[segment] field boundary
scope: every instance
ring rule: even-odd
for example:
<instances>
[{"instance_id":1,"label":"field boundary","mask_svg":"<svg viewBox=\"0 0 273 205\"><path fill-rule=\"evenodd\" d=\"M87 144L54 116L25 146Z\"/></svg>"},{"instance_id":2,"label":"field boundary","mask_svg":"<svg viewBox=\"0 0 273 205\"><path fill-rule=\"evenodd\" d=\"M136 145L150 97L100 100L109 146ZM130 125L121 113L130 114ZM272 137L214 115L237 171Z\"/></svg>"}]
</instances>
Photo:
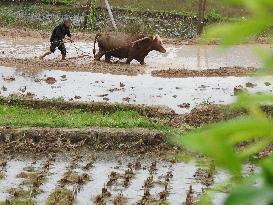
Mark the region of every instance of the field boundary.
<instances>
[{"instance_id":1,"label":"field boundary","mask_svg":"<svg viewBox=\"0 0 273 205\"><path fill-rule=\"evenodd\" d=\"M141 128L132 128L128 129L124 128L109 128L99 127L75 129L57 128L20 128L0 127L0 150L4 153L52 153L66 151L73 151L78 148L85 147L92 150L99 151L119 151L133 153L143 153L171 150L175 147L167 143L167 137L165 133L154 130L150 130Z\"/></svg>"},{"instance_id":2,"label":"field boundary","mask_svg":"<svg viewBox=\"0 0 273 205\"><path fill-rule=\"evenodd\" d=\"M87 112L96 112L104 114L109 114L113 113L117 111L134 111L138 112L141 116L160 118L170 118L176 115L174 111L166 106L155 106L157 105L152 106L136 104L114 104L103 102L72 102L61 100L41 100L17 98L10 98L0 97L0 104L9 105L19 105L38 109L42 108L49 109L56 108L62 110L79 109L83 110Z\"/></svg>"}]
</instances>

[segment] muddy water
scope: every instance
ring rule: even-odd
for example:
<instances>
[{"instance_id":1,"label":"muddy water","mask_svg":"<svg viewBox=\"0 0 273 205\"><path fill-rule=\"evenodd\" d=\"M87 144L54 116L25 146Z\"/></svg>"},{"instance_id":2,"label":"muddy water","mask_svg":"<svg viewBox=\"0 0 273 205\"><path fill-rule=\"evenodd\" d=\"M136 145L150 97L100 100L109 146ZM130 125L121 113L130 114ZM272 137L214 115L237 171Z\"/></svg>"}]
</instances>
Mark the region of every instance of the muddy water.
<instances>
[{"instance_id":1,"label":"muddy water","mask_svg":"<svg viewBox=\"0 0 273 205\"><path fill-rule=\"evenodd\" d=\"M217 69L221 67L232 67L236 66L241 67L253 67L257 68L261 67L260 60L256 56L253 50L256 47L252 45L244 45L236 46L226 50L223 50L221 47L212 45L187 45L177 48L169 47L166 54L161 55L155 52L152 53L146 62L149 65L153 65L156 61L157 67L150 66L153 69L160 70L169 68L176 69L178 68L183 69L199 70L208 69ZM268 46L263 46L263 47L268 49Z\"/></svg>"},{"instance_id":2,"label":"muddy water","mask_svg":"<svg viewBox=\"0 0 273 205\"><path fill-rule=\"evenodd\" d=\"M253 50L257 45L241 45L233 47L224 51L219 46L207 45L185 45L181 47L176 47L172 45L166 45L167 53L163 54L154 51L149 54L146 59L145 73L149 73L153 70L159 70L172 68L173 69L195 69L199 70L204 69L217 69L221 67L232 67L236 66L245 67L252 67L259 68L261 65L260 61ZM48 50L49 44L43 40L43 41L30 44L28 41L19 39L13 40L3 38L0 41L1 52L0 53L0 58L15 58L24 59L26 58L31 59L40 56L47 50ZM68 58L74 58L80 56L89 55L87 63L93 62L93 56L92 51L93 43L82 42L78 42L74 44L67 43L66 45L68 53ZM60 52L56 50L56 53L46 58L48 59L60 59ZM264 48L273 50L270 45L258 45ZM80 58L78 63L85 63L84 58ZM132 64L139 64L135 60Z\"/></svg>"},{"instance_id":3,"label":"muddy water","mask_svg":"<svg viewBox=\"0 0 273 205\"><path fill-rule=\"evenodd\" d=\"M146 104L147 105L164 105L173 109L178 113L183 113L188 112L194 107L201 103L208 102L216 104L228 104L234 102L234 87L240 85L244 86L249 81L258 85L252 88L247 89L253 93L261 91L272 92L273 86L266 86L264 82L269 81L273 82L272 78L265 80L254 80L247 77L212 77L178 78L173 79L154 77L147 74L135 76L131 76L103 74L84 72L69 72L54 70L41 70L33 73L23 70L5 67L0 67L0 88L1 96L18 95L20 96L29 92L36 95L34 97L39 99L46 98L64 98L65 100L106 102L117 103ZM52 84L44 80L51 76L57 81ZM190 109L178 107L183 103L190 103ZM16 80L7 80L12 76Z\"/></svg>"},{"instance_id":4,"label":"muddy water","mask_svg":"<svg viewBox=\"0 0 273 205\"><path fill-rule=\"evenodd\" d=\"M139 169L132 168L134 175L128 187L124 187L122 184L123 179L122 178L112 185L107 187L111 193L111 197L107 200L107 204L113 204L113 200L118 194L122 193L127 199L127 204L135 204L140 200L144 192L144 183L148 176L153 176L154 182L150 192L152 196L158 199L159 197L159 193L165 189L164 186L159 182L164 182L167 172L171 172L173 176L168 184L168 192L170 193L167 199L170 204L175 205L181 204L185 201L187 191L192 184L194 192L194 197L197 197L201 193L204 186L195 180L193 176L197 169L197 165L193 162L189 163L179 163L173 164L166 161L158 160L156 164L156 171L152 174L148 171L153 161L151 160L140 160L141 168ZM71 158L63 156L59 156L50 166L48 174L44 183L39 188L43 191L33 199L40 205L44 205L49 195L60 185L59 181L64 177L64 175L68 170L77 172L78 174L85 173L92 179L80 187L80 190L76 196L75 204L80 205L86 205L93 204L95 197L101 193L101 189L105 186L109 178L110 172L115 172L122 175L128 168L129 163L133 164L138 160L133 158L122 158L118 161L113 159L97 159L89 170L83 170L83 166L90 162L90 159L86 158L77 161L76 167L71 170L70 166L71 162ZM34 168L35 172L42 171L42 165L45 163L46 159L27 159L17 158L8 161L7 166L4 168L6 176L3 180L0 180L0 195L1 201L12 198L8 192L10 188L22 187L29 188L26 184L23 183L23 179L16 178L16 175L22 172L26 172L23 169L30 166ZM228 178L228 175L224 172L217 172L215 179L216 183L222 182ZM215 205L222 204L223 194L219 198L215 198ZM66 188L73 189L73 184L71 185L65 185Z\"/></svg>"}]
</instances>

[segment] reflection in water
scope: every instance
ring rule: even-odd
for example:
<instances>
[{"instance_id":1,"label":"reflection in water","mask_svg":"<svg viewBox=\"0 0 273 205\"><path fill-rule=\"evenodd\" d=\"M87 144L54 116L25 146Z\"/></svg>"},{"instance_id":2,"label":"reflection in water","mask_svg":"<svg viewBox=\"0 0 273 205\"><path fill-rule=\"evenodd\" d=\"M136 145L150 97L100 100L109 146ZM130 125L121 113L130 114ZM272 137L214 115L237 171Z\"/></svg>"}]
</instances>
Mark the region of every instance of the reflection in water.
<instances>
[{"instance_id":1,"label":"reflection in water","mask_svg":"<svg viewBox=\"0 0 273 205\"><path fill-rule=\"evenodd\" d=\"M178 113L183 113L188 112L197 105L205 102L209 102L217 104L228 104L234 101L234 87L238 85L245 85L246 82L253 81L258 85L253 88L249 88L249 92L268 91L272 92L272 86L266 86L263 80L251 80L247 77L211 77L167 78L153 77L147 74L135 76L131 76L103 74L84 72L67 72L55 70L53 71L43 70L33 75L25 74L24 70L17 70L12 68L0 67L0 72L3 77L0 77L0 89L3 85L8 91L1 90L1 95L4 96L20 92L20 88L26 87L26 92L34 93L36 98L55 98L62 97L66 100L72 99L76 96L80 96L82 101L112 102L113 103L127 103L153 105L164 105L173 109ZM55 77L56 83L52 84L48 84L43 80L49 77ZM4 76L14 76L16 81L3 81ZM190 103L190 109L180 108L181 103ZM271 78L267 80L273 82Z\"/></svg>"},{"instance_id":2,"label":"reflection in water","mask_svg":"<svg viewBox=\"0 0 273 205\"><path fill-rule=\"evenodd\" d=\"M196 53L197 61L197 67L199 70L200 66L200 57L201 59L200 52L200 48L198 45L196 49L197 53L196 51L197 55Z\"/></svg>"},{"instance_id":3,"label":"reflection in water","mask_svg":"<svg viewBox=\"0 0 273 205\"><path fill-rule=\"evenodd\" d=\"M135 164L136 160L141 164L142 169L136 169L132 168L133 176L128 187L124 187L123 184L124 179L121 177L111 186L107 186L107 188L111 193L108 204L121 192L128 200L128 204L136 204L141 198L144 192L143 187L146 179L150 176L149 169L154 159L143 159L139 160L123 156L121 160L117 161L117 159L98 159L94 161L92 167L84 171L83 167L91 161L86 155L80 159L82 160L75 161L75 167L71 169L71 158L68 156L58 156L55 161L50 164L48 174L44 183L39 187L42 191L33 199L40 205L45 205L50 194L58 187L60 187L60 181L68 170L76 172L79 174L86 173L92 179L85 184L81 185L75 199L75 205L81 205L94 204L93 202L96 196L100 194L102 189L106 184L112 171L122 176L128 168L129 163ZM174 164L163 160L157 160L156 166L157 170L152 174L154 183L152 188L150 190L150 194L159 199L159 193L165 189L164 184L165 177L168 172L172 173L173 177L168 181L168 190L170 194L167 198L169 203L173 205L178 205L185 201L188 188L191 184L194 191L194 195L196 196L202 193L204 185L192 178L198 167L194 162L184 163L183 162ZM3 201L9 198L8 189L13 188L24 187L28 188L29 184L21 182L25 179L21 179L15 176L22 172L27 172L22 169L28 167L32 167L35 171L31 173L39 172L43 170L43 167L47 159L40 158L36 157L35 159L12 159L7 162L6 171L6 177L2 180L0 180L0 201ZM220 171L215 176L216 180L218 177L222 178L215 183L220 183L229 178L226 172ZM74 186L65 184L64 187L73 191ZM222 200L221 198L216 200L215 205L221 204Z\"/></svg>"}]
</instances>

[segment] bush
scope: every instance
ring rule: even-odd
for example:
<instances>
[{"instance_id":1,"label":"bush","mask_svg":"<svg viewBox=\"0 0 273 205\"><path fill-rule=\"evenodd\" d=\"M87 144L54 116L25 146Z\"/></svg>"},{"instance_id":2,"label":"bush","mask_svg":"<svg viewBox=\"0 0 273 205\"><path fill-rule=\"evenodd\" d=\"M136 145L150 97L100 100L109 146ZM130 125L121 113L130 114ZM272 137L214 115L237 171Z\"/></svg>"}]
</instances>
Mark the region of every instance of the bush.
<instances>
[{"instance_id":1,"label":"bush","mask_svg":"<svg viewBox=\"0 0 273 205\"><path fill-rule=\"evenodd\" d=\"M223 18L220 13L219 13L215 10L210 10L212 11L208 11L205 17L206 20L209 21L215 22L220 21L223 19Z\"/></svg>"},{"instance_id":2,"label":"bush","mask_svg":"<svg viewBox=\"0 0 273 205\"><path fill-rule=\"evenodd\" d=\"M16 20L16 15L14 14L0 14L0 22L1 22L0 24L4 25L8 25L13 24Z\"/></svg>"},{"instance_id":3,"label":"bush","mask_svg":"<svg viewBox=\"0 0 273 205\"><path fill-rule=\"evenodd\" d=\"M230 192L224 203L226 205L256 205L260 204L273 205L273 157L271 152L273 145L273 119L267 116L261 108L261 105L273 105L273 94L258 94L252 95L248 93L244 93L238 97L237 101L234 105L235 108L245 108L248 112L248 116L238 118L228 121L215 124L196 130L185 136L177 136L172 139L173 143L181 146L185 146L213 159L217 166L221 167L229 171L233 180L227 183L233 185L228 187ZM215 25L211 27L205 35L207 41L218 38L222 44L226 46L232 45L248 41L251 38L273 27L273 0L253 0L249 1L245 0L225 0L235 6L243 6L249 10L251 14L248 18L239 22ZM273 71L273 54L272 50L259 49L263 62L263 69L259 70L260 77L264 75L272 75ZM248 177L243 174L243 165L252 159L257 160L259 172ZM215 191L211 190L207 190L200 203L203 205L212 205L210 197ZM261 182L258 186L254 186L257 181ZM263 158L258 154L263 154ZM212 17L217 16L213 13ZM270 151L266 152L267 148Z\"/></svg>"}]
</instances>

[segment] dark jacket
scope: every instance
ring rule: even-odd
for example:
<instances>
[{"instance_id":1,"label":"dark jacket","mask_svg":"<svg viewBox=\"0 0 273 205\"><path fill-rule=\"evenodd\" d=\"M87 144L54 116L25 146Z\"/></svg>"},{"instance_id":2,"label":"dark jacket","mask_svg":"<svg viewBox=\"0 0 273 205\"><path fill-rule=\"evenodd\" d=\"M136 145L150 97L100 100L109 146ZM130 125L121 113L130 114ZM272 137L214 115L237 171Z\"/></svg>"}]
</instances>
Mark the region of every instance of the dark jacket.
<instances>
[{"instance_id":1,"label":"dark jacket","mask_svg":"<svg viewBox=\"0 0 273 205\"><path fill-rule=\"evenodd\" d=\"M70 30L67 27L66 28L64 24L59 24L61 25L56 26L53 31L50 39L50 42L61 41L65 38L66 34L68 37L72 37L71 36Z\"/></svg>"}]
</instances>

